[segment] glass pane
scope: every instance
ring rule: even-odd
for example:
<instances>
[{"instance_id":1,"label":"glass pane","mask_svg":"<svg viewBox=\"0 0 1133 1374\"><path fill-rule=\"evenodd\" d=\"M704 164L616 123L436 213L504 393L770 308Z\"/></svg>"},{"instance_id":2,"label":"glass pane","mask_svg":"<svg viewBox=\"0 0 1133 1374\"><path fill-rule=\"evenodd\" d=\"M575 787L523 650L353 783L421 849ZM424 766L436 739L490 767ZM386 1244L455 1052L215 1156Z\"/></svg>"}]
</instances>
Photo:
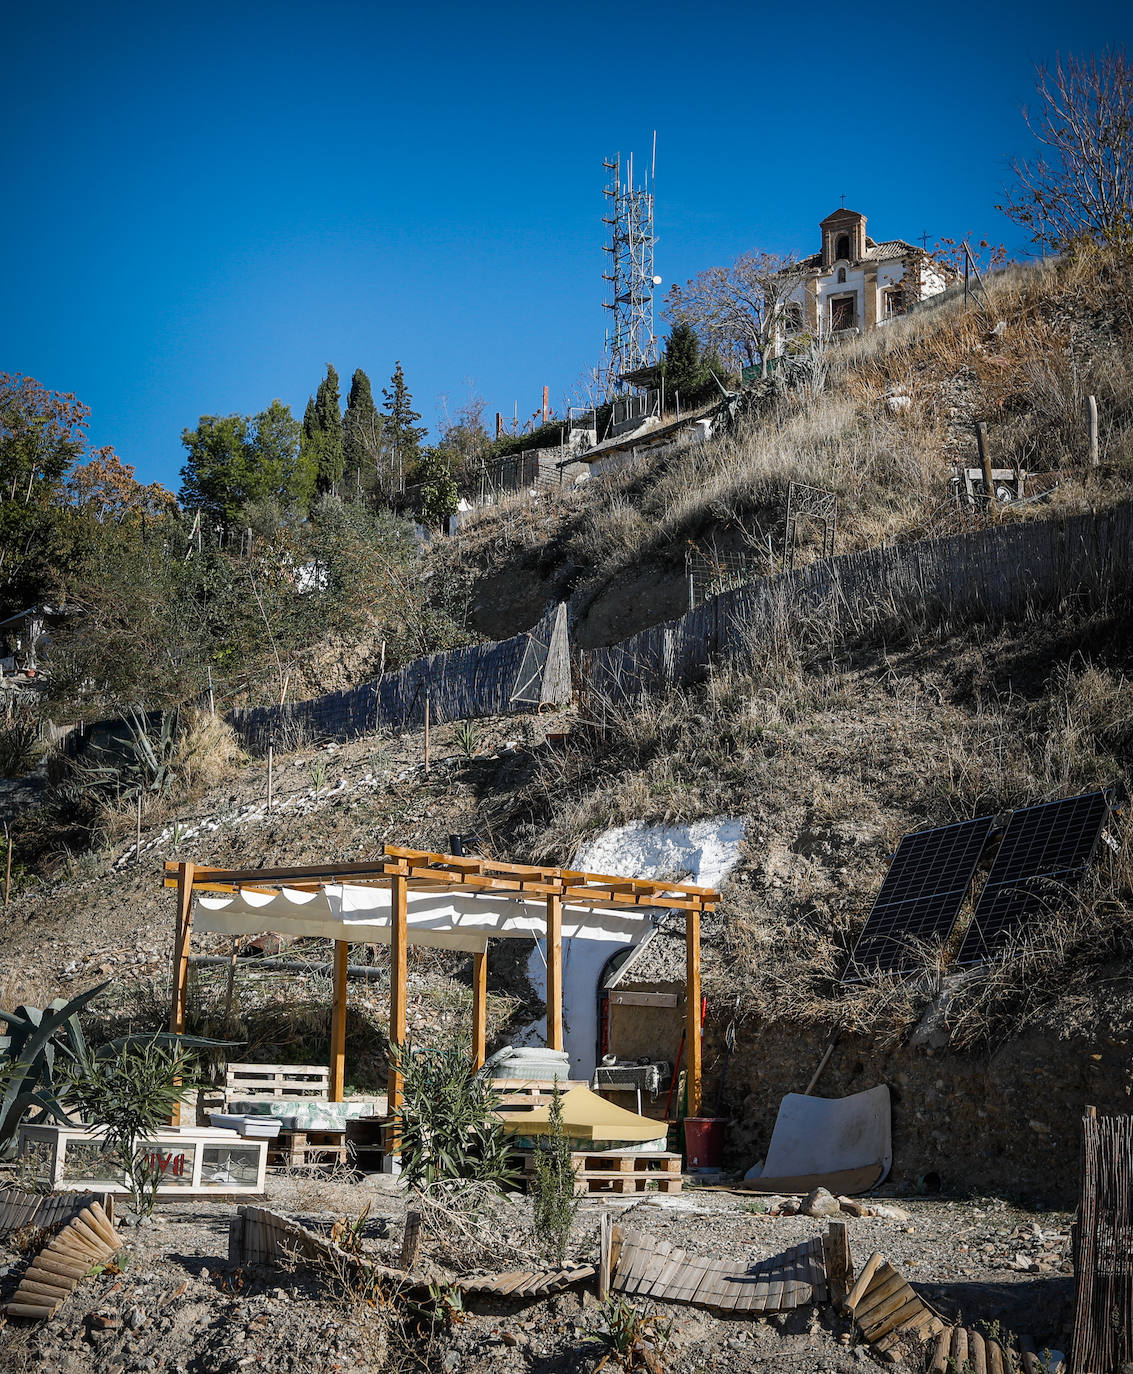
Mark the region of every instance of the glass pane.
<instances>
[{"instance_id":1,"label":"glass pane","mask_svg":"<svg viewBox=\"0 0 1133 1374\"><path fill-rule=\"evenodd\" d=\"M151 1167L161 1170L161 1189L192 1186L197 1144L159 1139L146 1147Z\"/></svg>"},{"instance_id":2,"label":"glass pane","mask_svg":"<svg viewBox=\"0 0 1133 1374\"><path fill-rule=\"evenodd\" d=\"M258 1183L260 1146L243 1144L205 1145L202 1158L201 1186L221 1188L240 1186L254 1186Z\"/></svg>"},{"instance_id":3,"label":"glass pane","mask_svg":"<svg viewBox=\"0 0 1133 1374\"><path fill-rule=\"evenodd\" d=\"M55 1146L53 1141L29 1137L25 1137L23 1147L20 1154L20 1172L26 1170L28 1175L38 1181L48 1182L51 1178L51 1173L55 1152Z\"/></svg>"},{"instance_id":4,"label":"glass pane","mask_svg":"<svg viewBox=\"0 0 1133 1374\"><path fill-rule=\"evenodd\" d=\"M124 1182L124 1175L120 1164L113 1154L107 1151L102 1139L68 1139L64 1137L59 1144L64 1151L62 1178L67 1181L82 1181L95 1183L116 1184Z\"/></svg>"}]
</instances>

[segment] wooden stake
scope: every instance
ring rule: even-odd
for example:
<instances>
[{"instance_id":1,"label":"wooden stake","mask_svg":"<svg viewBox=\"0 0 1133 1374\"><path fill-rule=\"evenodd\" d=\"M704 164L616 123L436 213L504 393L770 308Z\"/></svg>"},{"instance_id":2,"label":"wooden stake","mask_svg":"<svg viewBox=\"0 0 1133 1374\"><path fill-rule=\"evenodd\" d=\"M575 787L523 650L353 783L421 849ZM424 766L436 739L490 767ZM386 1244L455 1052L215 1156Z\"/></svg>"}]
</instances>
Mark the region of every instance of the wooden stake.
<instances>
[{"instance_id":1,"label":"wooden stake","mask_svg":"<svg viewBox=\"0 0 1133 1374\"><path fill-rule=\"evenodd\" d=\"M13 844L8 823L6 821L4 825L5 845L5 864L4 909L8 909L10 894L12 855Z\"/></svg>"},{"instance_id":2,"label":"wooden stake","mask_svg":"<svg viewBox=\"0 0 1133 1374\"><path fill-rule=\"evenodd\" d=\"M344 1098L346 1018L347 1004L347 974L349 947L349 941L336 940L334 947L333 993L331 1039L329 1096L331 1101L341 1102Z\"/></svg>"},{"instance_id":3,"label":"wooden stake","mask_svg":"<svg viewBox=\"0 0 1133 1374\"><path fill-rule=\"evenodd\" d=\"M426 774L430 772L430 694L426 691L424 711L424 770Z\"/></svg>"},{"instance_id":4,"label":"wooden stake","mask_svg":"<svg viewBox=\"0 0 1133 1374\"><path fill-rule=\"evenodd\" d=\"M546 900L546 995L547 1041L548 1048L561 1051L564 1047L562 1013L562 898L556 894L549 894Z\"/></svg>"},{"instance_id":5,"label":"wooden stake","mask_svg":"<svg viewBox=\"0 0 1133 1374\"><path fill-rule=\"evenodd\" d=\"M685 990L687 1089L688 1116L696 1117L700 1113L702 1090L702 1045L700 959L700 911L688 910L685 915L686 953L686 986Z\"/></svg>"},{"instance_id":6,"label":"wooden stake","mask_svg":"<svg viewBox=\"0 0 1133 1374\"><path fill-rule=\"evenodd\" d=\"M142 803L142 792L140 787L137 794L136 813L136 831L135 862L140 864L141 858Z\"/></svg>"},{"instance_id":7,"label":"wooden stake","mask_svg":"<svg viewBox=\"0 0 1133 1374\"><path fill-rule=\"evenodd\" d=\"M978 422L975 426L979 456L985 486L987 493L989 508L995 509L995 493L989 449L987 439L986 423Z\"/></svg>"},{"instance_id":8,"label":"wooden stake","mask_svg":"<svg viewBox=\"0 0 1133 1374\"><path fill-rule=\"evenodd\" d=\"M175 1034L183 1034L185 1029L185 1012L191 938L193 884L194 866L192 862L182 862L177 865L177 912L173 962L170 1031ZM180 1125L181 1105L179 1101L172 1110L170 1124L174 1126Z\"/></svg>"},{"instance_id":9,"label":"wooden stake","mask_svg":"<svg viewBox=\"0 0 1133 1374\"><path fill-rule=\"evenodd\" d=\"M406 1053L407 953L407 882L404 877L395 875L391 880L391 958L389 1043ZM402 1103L403 1076L397 1069L391 1068L388 1083L388 1108L391 1113Z\"/></svg>"},{"instance_id":10,"label":"wooden stake","mask_svg":"<svg viewBox=\"0 0 1133 1374\"><path fill-rule=\"evenodd\" d=\"M824 1257L831 1304L837 1307L844 1301L853 1283L853 1267L849 1241L847 1222L832 1221L823 1240Z\"/></svg>"},{"instance_id":11,"label":"wooden stake","mask_svg":"<svg viewBox=\"0 0 1133 1374\"><path fill-rule=\"evenodd\" d=\"M409 1210L406 1215L405 1225L403 1234L400 1258L400 1268L408 1272L412 1270L417 1262L421 1245L422 1214L416 1210Z\"/></svg>"},{"instance_id":12,"label":"wooden stake","mask_svg":"<svg viewBox=\"0 0 1133 1374\"><path fill-rule=\"evenodd\" d=\"M236 968L237 964L237 941L234 935L231 940L230 956L227 979L225 1014L225 1021L226 1027L231 1023L233 1012Z\"/></svg>"},{"instance_id":13,"label":"wooden stake","mask_svg":"<svg viewBox=\"0 0 1133 1374\"><path fill-rule=\"evenodd\" d=\"M483 1065L486 1058L487 984L487 951L473 954L472 991L472 1054L473 1068L478 1071Z\"/></svg>"},{"instance_id":14,"label":"wooden stake","mask_svg":"<svg viewBox=\"0 0 1133 1374\"><path fill-rule=\"evenodd\" d=\"M273 804L273 767L274 745L270 740L268 745L267 766L267 811L271 812Z\"/></svg>"},{"instance_id":15,"label":"wooden stake","mask_svg":"<svg viewBox=\"0 0 1133 1374\"><path fill-rule=\"evenodd\" d=\"M1089 451L1089 460L1091 468L1097 468L1099 464L1099 438L1097 401L1095 395L1088 395L1087 400L1087 412Z\"/></svg>"}]
</instances>

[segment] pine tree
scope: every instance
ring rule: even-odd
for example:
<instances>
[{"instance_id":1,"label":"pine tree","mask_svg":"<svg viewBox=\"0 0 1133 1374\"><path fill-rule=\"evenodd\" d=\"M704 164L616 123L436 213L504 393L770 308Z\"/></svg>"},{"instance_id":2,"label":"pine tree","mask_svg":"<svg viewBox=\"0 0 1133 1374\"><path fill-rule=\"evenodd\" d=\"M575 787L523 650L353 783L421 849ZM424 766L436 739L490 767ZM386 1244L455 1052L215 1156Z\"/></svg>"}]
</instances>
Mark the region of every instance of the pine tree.
<instances>
[{"instance_id":1,"label":"pine tree","mask_svg":"<svg viewBox=\"0 0 1133 1374\"><path fill-rule=\"evenodd\" d=\"M357 369L353 375L343 426L344 467L343 478L343 493L348 499L376 485L382 442L383 418L379 413L373 399L370 380L363 370Z\"/></svg>"},{"instance_id":2,"label":"pine tree","mask_svg":"<svg viewBox=\"0 0 1133 1374\"><path fill-rule=\"evenodd\" d=\"M326 376L318 386L315 397L309 399L304 415L301 460L305 466L314 466L318 492L334 491L342 482L344 458L343 424L340 406L339 377L333 365L328 363Z\"/></svg>"},{"instance_id":3,"label":"pine tree","mask_svg":"<svg viewBox=\"0 0 1133 1374\"><path fill-rule=\"evenodd\" d=\"M426 427L416 427L414 422L420 420L421 415L412 409L412 396L406 385L401 362L397 360L389 388L383 388L383 408L386 412L385 432L387 441L393 453L399 477L403 478L406 471L418 458L420 443L427 433Z\"/></svg>"}]
</instances>

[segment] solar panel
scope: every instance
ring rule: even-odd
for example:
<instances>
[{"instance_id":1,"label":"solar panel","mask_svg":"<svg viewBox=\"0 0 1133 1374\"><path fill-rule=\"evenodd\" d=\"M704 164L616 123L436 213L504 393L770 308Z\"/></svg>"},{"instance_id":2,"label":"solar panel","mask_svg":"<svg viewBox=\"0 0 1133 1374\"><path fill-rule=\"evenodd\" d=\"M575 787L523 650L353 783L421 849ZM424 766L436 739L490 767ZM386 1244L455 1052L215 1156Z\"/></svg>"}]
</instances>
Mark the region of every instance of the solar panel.
<instances>
[{"instance_id":1,"label":"solar panel","mask_svg":"<svg viewBox=\"0 0 1133 1374\"><path fill-rule=\"evenodd\" d=\"M1058 892L1050 883L1072 884L1079 881L1092 857L1109 811L1109 793L1101 791L1016 810L1010 820L957 957L960 963L973 963L995 954L1028 919L1049 909Z\"/></svg>"},{"instance_id":2,"label":"solar panel","mask_svg":"<svg viewBox=\"0 0 1133 1374\"><path fill-rule=\"evenodd\" d=\"M895 973L915 962L916 945L938 939L943 944L952 929L994 820L988 816L903 836L854 951L843 981L855 981L872 969Z\"/></svg>"}]
</instances>

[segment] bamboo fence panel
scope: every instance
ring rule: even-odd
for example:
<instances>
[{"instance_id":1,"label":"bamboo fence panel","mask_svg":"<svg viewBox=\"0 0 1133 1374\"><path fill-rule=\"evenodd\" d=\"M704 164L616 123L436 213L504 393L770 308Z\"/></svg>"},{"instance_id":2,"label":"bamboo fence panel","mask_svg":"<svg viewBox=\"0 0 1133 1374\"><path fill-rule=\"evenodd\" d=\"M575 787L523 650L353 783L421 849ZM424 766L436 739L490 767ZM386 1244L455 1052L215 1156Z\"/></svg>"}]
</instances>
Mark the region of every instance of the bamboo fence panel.
<instances>
[{"instance_id":1,"label":"bamboo fence panel","mask_svg":"<svg viewBox=\"0 0 1133 1374\"><path fill-rule=\"evenodd\" d=\"M1066 607L1073 602L1095 606L1129 591L1133 581L1133 501L1106 510L1057 520L1024 522L944 538L851 553L775 577L761 579L720 593L678 619L650 628L612 646L582 655L582 685L599 701L615 702L701 680L712 663L771 653L803 629L835 642L926 620L952 619L977 620Z\"/></svg>"},{"instance_id":2,"label":"bamboo fence panel","mask_svg":"<svg viewBox=\"0 0 1133 1374\"><path fill-rule=\"evenodd\" d=\"M1095 1116L1090 1108L1083 1120L1081 1193L1075 1243L1076 1301L1070 1366L1072 1374L1114 1374L1133 1361L1133 1115Z\"/></svg>"}]
</instances>

